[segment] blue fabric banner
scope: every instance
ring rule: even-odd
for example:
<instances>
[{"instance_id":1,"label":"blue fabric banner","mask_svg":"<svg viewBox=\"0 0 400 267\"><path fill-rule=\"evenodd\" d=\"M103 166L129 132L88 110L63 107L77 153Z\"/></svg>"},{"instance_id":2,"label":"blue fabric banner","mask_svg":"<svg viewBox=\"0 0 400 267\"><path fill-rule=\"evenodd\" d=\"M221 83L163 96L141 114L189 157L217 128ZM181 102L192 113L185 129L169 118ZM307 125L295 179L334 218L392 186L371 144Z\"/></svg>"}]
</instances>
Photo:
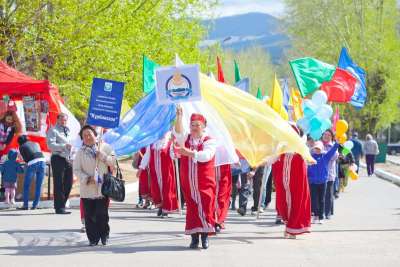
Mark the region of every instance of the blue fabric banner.
<instances>
[{"instance_id":1,"label":"blue fabric banner","mask_svg":"<svg viewBox=\"0 0 400 267\"><path fill-rule=\"evenodd\" d=\"M118 157L130 155L138 150L151 144L162 138L167 131L171 129L171 124L175 118L175 105L157 105L155 89L142 99L136 106L127 113L122 120L118 128L106 132L103 137L104 141L112 146Z\"/></svg>"},{"instance_id":2,"label":"blue fabric banner","mask_svg":"<svg viewBox=\"0 0 400 267\"><path fill-rule=\"evenodd\" d=\"M352 60L346 48L343 47L340 54L338 65L338 67L347 70L358 80L358 84L356 86L355 91L351 99L351 104L356 108L361 109L364 105L366 101L367 97L366 80L366 75L365 71L356 64Z\"/></svg>"}]
</instances>

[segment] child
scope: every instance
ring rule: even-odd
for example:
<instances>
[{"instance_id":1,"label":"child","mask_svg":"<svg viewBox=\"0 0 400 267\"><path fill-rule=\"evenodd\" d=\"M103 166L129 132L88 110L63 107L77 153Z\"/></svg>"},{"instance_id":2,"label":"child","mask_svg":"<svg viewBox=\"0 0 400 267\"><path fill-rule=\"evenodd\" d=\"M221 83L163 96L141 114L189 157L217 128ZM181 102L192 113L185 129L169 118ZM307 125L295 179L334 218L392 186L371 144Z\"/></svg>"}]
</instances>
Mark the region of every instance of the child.
<instances>
[{"instance_id":1,"label":"child","mask_svg":"<svg viewBox=\"0 0 400 267\"><path fill-rule=\"evenodd\" d=\"M328 176L328 166L329 162L336 152L340 144L335 143L333 147L327 152L323 154L324 148L322 141L316 141L312 149L311 154L317 163L314 165L308 166L308 176L310 187L312 207L312 212L314 216L312 221L315 223L323 224L324 214L325 200L326 188Z\"/></svg>"},{"instance_id":2,"label":"child","mask_svg":"<svg viewBox=\"0 0 400 267\"><path fill-rule=\"evenodd\" d=\"M5 203L12 206L15 205L15 195L17 178L17 174L22 173L23 173L23 169L21 165L21 164L16 161L17 157L18 154L16 150L13 149L8 152L8 158L1 167L1 171L4 185L5 189Z\"/></svg>"},{"instance_id":3,"label":"child","mask_svg":"<svg viewBox=\"0 0 400 267\"><path fill-rule=\"evenodd\" d=\"M351 165L355 163L354 158L352 152L350 152L345 155L343 155L343 149L341 148L339 149L340 155L339 153L338 167L339 171L338 174L340 181L340 192L344 192L344 188L347 186L348 182L348 174L349 168Z\"/></svg>"}]
</instances>

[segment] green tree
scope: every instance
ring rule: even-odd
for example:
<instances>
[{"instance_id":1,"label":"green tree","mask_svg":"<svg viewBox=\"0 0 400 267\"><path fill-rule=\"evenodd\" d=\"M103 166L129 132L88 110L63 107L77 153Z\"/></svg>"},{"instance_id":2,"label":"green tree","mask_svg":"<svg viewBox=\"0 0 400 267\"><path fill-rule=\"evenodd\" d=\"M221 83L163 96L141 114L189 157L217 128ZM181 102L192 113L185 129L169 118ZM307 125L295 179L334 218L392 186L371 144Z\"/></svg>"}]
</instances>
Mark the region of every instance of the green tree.
<instances>
[{"instance_id":1,"label":"green tree","mask_svg":"<svg viewBox=\"0 0 400 267\"><path fill-rule=\"evenodd\" d=\"M400 101L400 91L398 87L400 81L399 70L399 62L393 59L400 57L400 45L397 26L399 14L395 0L384 1L346 0L327 1L323 0L312 0L308 1L286 0L288 14L286 20L293 39L293 48L291 58L303 56L312 56L332 64L337 64L338 55L342 46L347 46L354 61L367 71L367 80L368 98L365 107L359 111L354 110L349 104L341 105L340 110L344 111L345 117L353 127L362 131L375 133L389 126L391 122L399 121L400 117L399 105Z\"/></svg>"},{"instance_id":2,"label":"green tree","mask_svg":"<svg viewBox=\"0 0 400 267\"><path fill-rule=\"evenodd\" d=\"M142 82L141 77L142 65L142 55L145 54L160 64L171 64L177 52L186 63L206 63L206 58L197 47L205 32L198 17L215 4L215 0L137 0L133 1L113 0L32 0L28 1L6 0L0 4L0 58L18 69L38 79L48 79L58 87L68 106L79 118L85 116L88 104L92 77L98 77L122 81L126 82L125 97L131 105L142 97Z\"/></svg>"},{"instance_id":3,"label":"green tree","mask_svg":"<svg viewBox=\"0 0 400 267\"><path fill-rule=\"evenodd\" d=\"M229 50L223 51L221 55L222 64L225 77L229 84L235 84L234 61L235 59L238 64L242 78L249 77L251 88L250 92L255 96L258 88L262 88L264 95L270 95L272 88L275 71L274 67L271 62L270 58L263 48L259 47L250 47L250 48L236 52L237 51Z\"/></svg>"}]
</instances>

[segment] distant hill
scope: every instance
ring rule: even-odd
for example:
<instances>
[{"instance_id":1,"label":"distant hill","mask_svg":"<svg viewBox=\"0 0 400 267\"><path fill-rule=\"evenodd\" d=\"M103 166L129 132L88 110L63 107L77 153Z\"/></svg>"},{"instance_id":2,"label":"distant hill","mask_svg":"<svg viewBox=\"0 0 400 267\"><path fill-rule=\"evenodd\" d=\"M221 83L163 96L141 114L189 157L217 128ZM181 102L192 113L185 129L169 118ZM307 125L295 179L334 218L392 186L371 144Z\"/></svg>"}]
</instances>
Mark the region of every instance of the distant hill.
<instances>
[{"instance_id":1,"label":"distant hill","mask_svg":"<svg viewBox=\"0 0 400 267\"><path fill-rule=\"evenodd\" d=\"M282 22L278 19L270 15L263 13L249 13L245 14L219 18L215 20L205 20L203 23L209 30L207 38L199 46L204 47L220 42L223 48L229 48L237 51L255 45L262 47L269 53L273 62L278 63L284 56L286 49L290 48L291 44L288 36L284 31L282 27Z\"/></svg>"}]
</instances>

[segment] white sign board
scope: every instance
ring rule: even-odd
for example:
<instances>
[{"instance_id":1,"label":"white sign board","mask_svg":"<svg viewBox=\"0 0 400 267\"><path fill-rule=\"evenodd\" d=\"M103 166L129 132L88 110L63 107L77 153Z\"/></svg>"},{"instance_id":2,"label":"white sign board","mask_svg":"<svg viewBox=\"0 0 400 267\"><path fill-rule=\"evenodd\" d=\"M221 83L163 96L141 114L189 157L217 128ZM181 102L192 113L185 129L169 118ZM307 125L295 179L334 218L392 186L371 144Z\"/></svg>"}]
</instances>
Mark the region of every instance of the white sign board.
<instances>
[{"instance_id":1,"label":"white sign board","mask_svg":"<svg viewBox=\"0 0 400 267\"><path fill-rule=\"evenodd\" d=\"M197 101L201 100L201 96L199 76L199 65L185 65L181 66L177 66L161 67L156 69L156 96L158 104L167 104L183 102L188 102Z\"/></svg>"}]
</instances>

